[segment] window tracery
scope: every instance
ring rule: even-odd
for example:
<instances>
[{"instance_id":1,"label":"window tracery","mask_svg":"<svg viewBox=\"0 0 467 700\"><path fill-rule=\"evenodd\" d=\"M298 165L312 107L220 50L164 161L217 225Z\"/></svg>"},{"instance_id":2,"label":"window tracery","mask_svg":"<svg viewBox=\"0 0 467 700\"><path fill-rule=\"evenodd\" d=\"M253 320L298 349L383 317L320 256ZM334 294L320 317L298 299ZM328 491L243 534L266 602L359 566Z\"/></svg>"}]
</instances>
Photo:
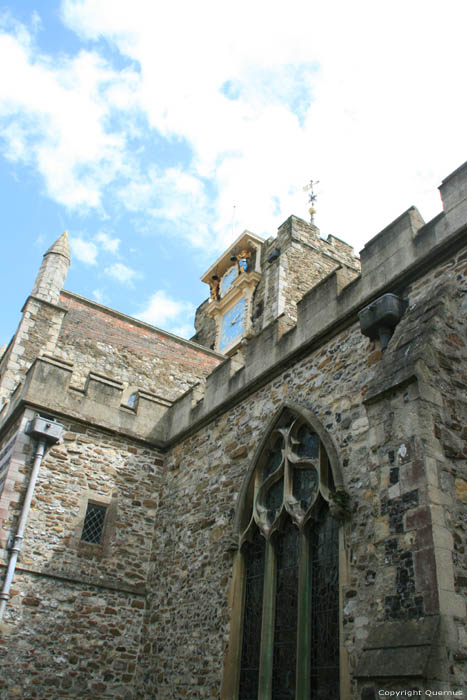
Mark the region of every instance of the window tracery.
<instances>
[{"instance_id":1,"label":"window tracery","mask_svg":"<svg viewBox=\"0 0 467 700\"><path fill-rule=\"evenodd\" d=\"M237 607L243 621L240 630L236 693L230 696L248 700L255 700L259 697L275 700L293 700L297 698L319 698L323 700L336 700L339 696L339 590L338 559L339 523L332 517L328 505L334 485L326 448L319 434L304 417L286 408L281 414L258 457L249 487L249 506L243 514L239 535L240 574L243 578L241 600Z\"/></svg>"}]
</instances>

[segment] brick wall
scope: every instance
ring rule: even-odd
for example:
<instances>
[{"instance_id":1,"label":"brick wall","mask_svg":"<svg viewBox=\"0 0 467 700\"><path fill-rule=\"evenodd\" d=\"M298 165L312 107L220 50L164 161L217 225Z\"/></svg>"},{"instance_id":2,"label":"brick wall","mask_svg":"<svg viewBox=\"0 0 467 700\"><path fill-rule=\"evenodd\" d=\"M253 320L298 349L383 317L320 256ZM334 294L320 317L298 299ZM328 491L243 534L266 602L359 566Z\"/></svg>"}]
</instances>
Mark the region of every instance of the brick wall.
<instances>
[{"instance_id":1,"label":"brick wall","mask_svg":"<svg viewBox=\"0 0 467 700\"><path fill-rule=\"evenodd\" d=\"M56 349L57 354L75 365L73 381L82 387L89 370L95 371L123 382L129 391L136 387L140 387L173 400L212 371L221 361L216 355L205 351L201 348L156 329L65 292L61 297L61 303L68 311L62 326Z\"/></svg>"}]
</instances>

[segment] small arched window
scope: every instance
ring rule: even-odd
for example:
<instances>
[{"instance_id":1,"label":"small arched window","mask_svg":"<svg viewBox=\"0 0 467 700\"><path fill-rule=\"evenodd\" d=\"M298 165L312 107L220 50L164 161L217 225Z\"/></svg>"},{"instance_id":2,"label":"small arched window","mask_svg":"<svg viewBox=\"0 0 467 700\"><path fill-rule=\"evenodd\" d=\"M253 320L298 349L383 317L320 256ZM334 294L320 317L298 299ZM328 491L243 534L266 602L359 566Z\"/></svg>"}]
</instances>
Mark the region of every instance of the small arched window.
<instances>
[{"instance_id":1,"label":"small arched window","mask_svg":"<svg viewBox=\"0 0 467 700\"><path fill-rule=\"evenodd\" d=\"M239 614L240 624L233 624L233 645L237 647L229 656L236 668L227 669L228 680L224 684L223 696L249 700L260 698L283 700L318 698L322 700L337 700L339 696L339 629L338 522L331 516L328 503L334 486L327 450L317 431L304 417L286 408L281 414L263 445L244 496L244 506L237 524L239 532L236 597L233 614Z\"/></svg>"}]
</instances>

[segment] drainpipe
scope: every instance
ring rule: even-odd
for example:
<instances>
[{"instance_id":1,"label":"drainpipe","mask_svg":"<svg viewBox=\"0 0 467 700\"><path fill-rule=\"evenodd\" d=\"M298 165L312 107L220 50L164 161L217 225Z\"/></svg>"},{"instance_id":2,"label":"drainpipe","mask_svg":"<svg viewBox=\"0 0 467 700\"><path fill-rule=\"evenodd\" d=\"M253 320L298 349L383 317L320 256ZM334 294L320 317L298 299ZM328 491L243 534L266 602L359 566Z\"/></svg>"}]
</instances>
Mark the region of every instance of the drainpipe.
<instances>
[{"instance_id":1,"label":"drainpipe","mask_svg":"<svg viewBox=\"0 0 467 700\"><path fill-rule=\"evenodd\" d=\"M7 602L10 597L10 589L14 574L18 557L21 550L24 537L24 533L39 472L48 444L54 444L59 441L63 431L63 426L57 423L38 416L29 423L26 433L37 440L34 462L25 497L16 533L12 538L12 544L10 548L10 556L7 571L2 590L0 594L0 619L2 621Z\"/></svg>"}]
</instances>

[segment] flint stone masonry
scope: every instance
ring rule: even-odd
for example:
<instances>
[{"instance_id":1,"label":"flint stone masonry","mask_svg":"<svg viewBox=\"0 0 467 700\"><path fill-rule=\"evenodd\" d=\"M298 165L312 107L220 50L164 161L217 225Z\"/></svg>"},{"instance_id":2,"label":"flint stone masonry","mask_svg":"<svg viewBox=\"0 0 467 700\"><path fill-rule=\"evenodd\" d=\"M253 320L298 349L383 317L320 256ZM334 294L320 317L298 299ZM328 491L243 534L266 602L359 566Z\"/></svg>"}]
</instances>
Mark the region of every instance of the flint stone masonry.
<instances>
[{"instance_id":1,"label":"flint stone masonry","mask_svg":"<svg viewBox=\"0 0 467 700\"><path fill-rule=\"evenodd\" d=\"M354 322L358 310L367 306L369 302L388 291L397 292L403 299L404 277L409 278L411 268L419 269L428 264L433 254L438 254L440 242L443 238L450 245L459 245L465 235L465 231L450 231L446 220L441 216L425 228L416 229L412 224L413 214L398 219L368 244L372 259L377 259L378 263L372 263L368 280L365 266L366 252L362 250L362 273L360 277L349 280L349 273L340 267L313 287L297 305L297 325L280 338L280 324L277 320L249 340L244 353L244 368L237 372L232 371L233 360L227 360L210 375L204 385L204 399L202 404L197 403L195 412L191 412L192 400L189 393L177 401L171 413L171 438L182 434L184 429L214 412L223 401L231 401L233 395L239 394L259 381L263 381L284 364L293 362L296 357L341 327ZM394 249L397 253L398 265L394 268L385 264L394 258ZM373 271L375 265L383 273L375 278ZM410 225L406 226L401 223L407 217ZM378 249L382 257L373 258ZM385 245L385 237L389 237L390 245ZM393 281L389 276L389 271L394 274ZM463 174L467 178L466 167ZM458 206L464 206L463 200ZM378 286L371 286L374 281Z\"/></svg>"},{"instance_id":2,"label":"flint stone masonry","mask_svg":"<svg viewBox=\"0 0 467 700\"><path fill-rule=\"evenodd\" d=\"M148 670L155 669L151 687L154 691L165 678L161 697L181 697L179 667L193 668L198 647L190 645L190 629L202 627L204 660L213 659L201 680L187 679L190 697L202 696L204 689L218 687L223 672L215 661L221 654L230 615L222 595L232 565L225 536L226 522L231 522L239 484L244 484L254 452L272 417L285 400L313 410L329 431L344 465L345 487L352 501L352 520L345 534L351 554L349 584L343 594L359 591L351 606L344 608L344 644L352 669L360 657L372 623L418 620L438 613L440 606L436 567L437 549L433 545L428 486L423 457L425 440L431 440L435 454L437 450L432 411L440 405L424 405L426 392L422 374L417 382L416 376L421 359L431 356L432 348L443 343L443 331L433 317L445 318L445 310L438 294L443 282L443 265L419 282L431 290L431 296L408 312L390 343L383 363L370 364L370 343L360 334L357 322L299 362L247 398L239 401L171 450L167 463L167 477L160 515L167 524L167 535L157 540L160 554L153 555L164 562L160 577L170 571L171 586L167 597L158 574L150 587L147 637L153 639ZM402 382L396 372L389 387L389 373L402 351L407 359ZM414 664L425 669L432 654L432 647L414 651ZM394 676L398 661L408 656L396 643L391 651L392 667L387 673ZM443 675L444 682L460 688L463 670ZM168 637L182 640L176 651L177 664L170 664L176 649L162 641ZM186 522L185 532L172 527L169 513L175 514L175 522ZM460 642L456 632L447 653L452 657ZM454 296L460 300L465 292L464 275ZM198 618L198 600L204 600L202 620ZM187 517L185 495L190 493L190 509ZM455 269L466 268L462 259ZM210 552L201 560L198 552ZM374 669L364 675L378 676ZM366 411L362 402L368 396ZM164 616L157 612L164 605ZM391 489L398 485L397 496Z\"/></svg>"},{"instance_id":3,"label":"flint stone masonry","mask_svg":"<svg viewBox=\"0 0 467 700\"><path fill-rule=\"evenodd\" d=\"M145 593L155 516L158 504L162 459L154 450L80 424L67 423L62 444L48 450L39 475L22 552L19 561L0 646L3 673L8 675L3 697L14 697L18 687L25 696L37 690L41 669L48 669L44 682L40 681L41 693L49 693L49 697L132 697L145 603ZM90 544L80 540L88 500L106 505L108 509L105 525L106 533L102 545ZM19 513L21 497L32 461L32 440L28 437L24 443L24 473L19 476L15 494L3 494L0 507L5 507L9 515L4 525L7 531L12 530ZM10 634L17 629L25 629L25 639ZM25 675L18 658L28 665L32 672ZM29 632L35 630L33 644ZM26 419L35 414L29 410Z\"/></svg>"},{"instance_id":4,"label":"flint stone masonry","mask_svg":"<svg viewBox=\"0 0 467 700\"><path fill-rule=\"evenodd\" d=\"M413 207L364 246L361 274L350 247L332 236L323 241L317 229L292 216L263 247L252 336L232 359L59 289L56 276L50 275L50 294L60 293L56 304L31 296L24 308L38 310L30 326L21 326L0 363L0 388L6 401L0 413L1 547L3 571L8 559L7 540L16 529L33 461L34 443L24 430L37 411L66 425L62 443L49 449L42 463L4 621L0 624L1 700L53 698L104 698L176 700L213 697L234 700L224 679L235 677L231 649L231 619L239 561L237 525L258 452L274 419L284 410L310 416L321 425L339 472L334 479L349 497L350 519L339 524L341 700L377 697L378 689L416 688L457 691L467 684L467 633L465 625L467 576L465 507L467 499L467 247L466 164L442 182L443 212L426 225ZM385 350L361 334L357 312L385 293L396 294L408 304ZM88 501L106 508L103 539L97 546L80 540ZM197 339L208 345L211 330L202 306L198 316ZM281 253L268 264L270 251Z\"/></svg>"}]
</instances>

